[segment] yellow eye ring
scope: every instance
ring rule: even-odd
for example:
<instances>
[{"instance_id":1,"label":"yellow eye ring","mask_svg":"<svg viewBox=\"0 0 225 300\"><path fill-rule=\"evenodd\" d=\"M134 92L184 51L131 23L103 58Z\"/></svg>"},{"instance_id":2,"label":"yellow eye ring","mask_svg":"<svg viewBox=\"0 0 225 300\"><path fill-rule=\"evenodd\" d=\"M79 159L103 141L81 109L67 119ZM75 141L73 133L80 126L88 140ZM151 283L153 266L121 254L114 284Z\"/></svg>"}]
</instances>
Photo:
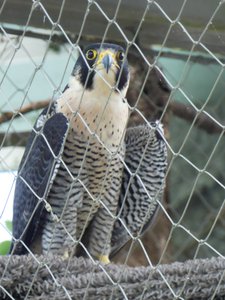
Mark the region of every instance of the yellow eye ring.
<instances>
[{"instance_id":1,"label":"yellow eye ring","mask_svg":"<svg viewBox=\"0 0 225 300\"><path fill-rule=\"evenodd\" d=\"M118 51L116 57L117 55L117 60L122 62L124 59L125 55L123 51Z\"/></svg>"},{"instance_id":2,"label":"yellow eye ring","mask_svg":"<svg viewBox=\"0 0 225 300\"><path fill-rule=\"evenodd\" d=\"M94 60L97 56L98 52L94 49L90 49L86 52L86 56L87 60Z\"/></svg>"}]
</instances>

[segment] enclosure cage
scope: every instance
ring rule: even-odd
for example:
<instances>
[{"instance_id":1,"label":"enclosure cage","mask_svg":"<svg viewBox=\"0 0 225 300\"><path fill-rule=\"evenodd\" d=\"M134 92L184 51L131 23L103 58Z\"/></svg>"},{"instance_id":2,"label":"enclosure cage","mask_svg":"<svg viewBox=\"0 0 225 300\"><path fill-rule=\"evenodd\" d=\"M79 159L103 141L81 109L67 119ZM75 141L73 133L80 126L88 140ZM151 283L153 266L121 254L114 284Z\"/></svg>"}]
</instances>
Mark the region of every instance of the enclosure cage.
<instances>
[{"instance_id":1,"label":"enclosure cage","mask_svg":"<svg viewBox=\"0 0 225 300\"><path fill-rule=\"evenodd\" d=\"M225 155L224 126L225 105L225 61L224 57L225 41L225 0L193 0L112 0L60 0L2 0L0 7L0 174L1 182L0 227L0 299L225 299L225 249L224 245L225 233L225 177L224 173ZM95 42L108 42L122 45L126 50L131 75L130 84L126 97L130 108L129 127L156 121L163 124L165 142L167 146L168 162L163 200L159 205L159 210L151 225L141 237L131 239L113 258L108 266L88 258L71 258L65 261L62 257L40 256L30 251L29 255L20 256L8 255L9 244L13 238L11 228L13 199L18 167L29 135L40 112L62 93L79 54L84 47Z\"/></svg>"}]
</instances>

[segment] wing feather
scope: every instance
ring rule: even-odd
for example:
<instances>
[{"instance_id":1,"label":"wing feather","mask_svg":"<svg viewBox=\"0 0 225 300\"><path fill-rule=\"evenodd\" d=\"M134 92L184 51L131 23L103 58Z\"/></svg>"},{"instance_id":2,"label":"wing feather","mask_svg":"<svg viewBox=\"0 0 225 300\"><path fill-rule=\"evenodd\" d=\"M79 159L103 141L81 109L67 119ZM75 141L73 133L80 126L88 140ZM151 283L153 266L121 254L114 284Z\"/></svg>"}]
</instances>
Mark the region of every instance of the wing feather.
<instances>
[{"instance_id":1,"label":"wing feather","mask_svg":"<svg viewBox=\"0 0 225 300\"><path fill-rule=\"evenodd\" d=\"M43 200L47 197L49 190L56 174L60 156L63 150L68 128L68 120L62 113L55 113L53 105L49 109L46 108L40 115L29 138L18 172L16 183L13 210L13 238L16 239L11 246L11 251L15 254L23 254L27 252L27 250L20 241L23 241L28 248L30 246L37 232L43 213L43 209L45 204Z\"/></svg>"},{"instance_id":2,"label":"wing feather","mask_svg":"<svg viewBox=\"0 0 225 300\"><path fill-rule=\"evenodd\" d=\"M125 166L123 174L121 192L119 201L118 212L119 219L115 221L111 244L112 248L111 255L112 256L131 239L131 236L138 236L144 232L151 224L158 209L158 203L161 201L163 192L165 185L165 178L167 162L167 151L162 129L159 123L151 123L150 126L138 126L127 130L125 141L126 145Z\"/></svg>"}]
</instances>

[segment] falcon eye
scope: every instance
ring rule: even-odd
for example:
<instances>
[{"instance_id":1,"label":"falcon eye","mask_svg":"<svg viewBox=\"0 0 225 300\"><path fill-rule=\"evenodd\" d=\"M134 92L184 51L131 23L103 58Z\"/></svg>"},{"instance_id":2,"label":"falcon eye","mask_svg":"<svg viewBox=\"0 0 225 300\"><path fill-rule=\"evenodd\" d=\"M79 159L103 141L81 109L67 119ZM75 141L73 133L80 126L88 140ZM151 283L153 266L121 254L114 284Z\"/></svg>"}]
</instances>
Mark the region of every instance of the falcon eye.
<instances>
[{"instance_id":1,"label":"falcon eye","mask_svg":"<svg viewBox=\"0 0 225 300\"><path fill-rule=\"evenodd\" d=\"M124 53L125 52L119 51L117 53L117 57L118 61L123 61L125 56Z\"/></svg>"},{"instance_id":2,"label":"falcon eye","mask_svg":"<svg viewBox=\"0 0 225 300\"><path fill-rule=\"evenodd\" d=\"M86 54L86 58L89 60L94 60L97 56L97 51L95 49L91 49L87 51Z\"/></svg>"}]
</instances>

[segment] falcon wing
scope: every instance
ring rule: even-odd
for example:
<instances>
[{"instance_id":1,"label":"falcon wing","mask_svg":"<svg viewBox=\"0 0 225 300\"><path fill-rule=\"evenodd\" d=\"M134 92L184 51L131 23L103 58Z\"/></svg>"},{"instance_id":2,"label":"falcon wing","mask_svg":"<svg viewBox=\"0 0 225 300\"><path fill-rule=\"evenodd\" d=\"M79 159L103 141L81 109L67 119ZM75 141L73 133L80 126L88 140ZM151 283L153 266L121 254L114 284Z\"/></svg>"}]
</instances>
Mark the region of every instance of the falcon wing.
<instances>
[{"instance_id":1,"label":"falcon wing","mask_svg":"<svg viewBox=\"0 0 225 300\"><path fill-rule=\"evenodd\" d=\"M50 108L47 108L41 113L36 122L33 130L30 136L21 162L19 167L15 190L13 213L13 238L16 239L12 243L10 252L14 254L23 254L28 251L20 241L26 244L27 248L30 246L39 228L42 215L45 204L43 200L47 197L50 188L58 169L60 163L59 159L63 150L68 128L68 120L62 113L55 113L54 103Z\"/></svg>"},{"instance_id":2,"label":"falcon wing","mask_svg":"<svg viewBox=\"0 0 225 300\"><path fill-rule=\"evenodd\" d=\"M125 141L126 145L125 166L122 181L121 193L119 201L118 212L119 219L115 221L111 244L112 248L111 255L112 256L131 239L131 236L138 236L144 232L150 225L159 206L159 201L161 201L163 192L165 185L165 178L167 162L167 151L162 129L159 123L150 123L150 126L138 126L127 130Z\"/></svg>"}]
</instances>

